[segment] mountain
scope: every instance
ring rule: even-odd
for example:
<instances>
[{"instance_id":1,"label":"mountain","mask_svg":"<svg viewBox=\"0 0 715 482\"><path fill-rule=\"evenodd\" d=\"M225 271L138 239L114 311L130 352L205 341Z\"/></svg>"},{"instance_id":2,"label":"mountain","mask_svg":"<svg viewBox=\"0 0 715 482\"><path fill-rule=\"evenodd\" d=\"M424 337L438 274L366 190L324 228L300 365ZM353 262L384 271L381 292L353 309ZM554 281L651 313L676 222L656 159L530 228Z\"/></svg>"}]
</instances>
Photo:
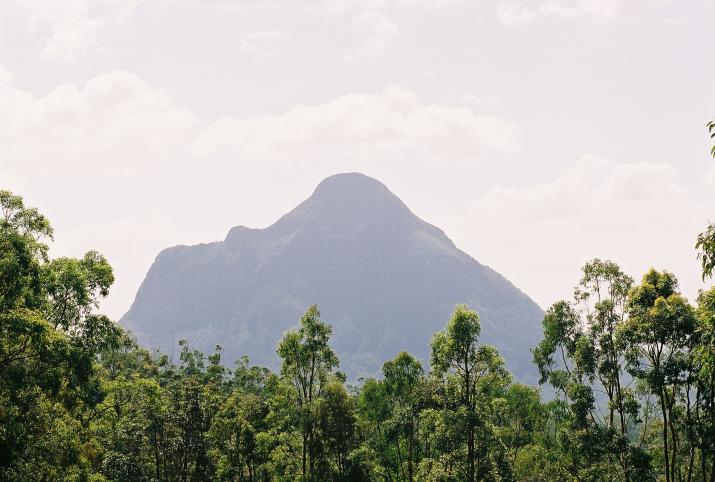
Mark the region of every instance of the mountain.
<instances>
[{"instance_id":1,"label":"mountain","mask_svg":"<svg viewBox=\"0 0 715 482\"><path fill-rule=\"evenodd\" d=\"M224 347L223 359L230 363L245 353L255 363L277 368L276 344L286 330L297 325L301 315L310 304L318 304L324 320L333 325L332 345L341 358L341 369L352 378L378 374L383 363L405 349L428 363L430 337L445 326L456 303L465 303L479 312L482 322L482 341L496 346L515 375L526 382L536 380L530 350L540 339L542 310L504 277L457 248L444 232L414 215L402 201L378 181L359 173L333 175L320 183L311 197L266 229L253 229L241 226L232 228L223 242L167 248L157 256L137 294L134 303L120 322L136 333L140 343L172 353L179 339L187 339L191 346L210 353L217 343Z\"/></svg>"}]
</instances>

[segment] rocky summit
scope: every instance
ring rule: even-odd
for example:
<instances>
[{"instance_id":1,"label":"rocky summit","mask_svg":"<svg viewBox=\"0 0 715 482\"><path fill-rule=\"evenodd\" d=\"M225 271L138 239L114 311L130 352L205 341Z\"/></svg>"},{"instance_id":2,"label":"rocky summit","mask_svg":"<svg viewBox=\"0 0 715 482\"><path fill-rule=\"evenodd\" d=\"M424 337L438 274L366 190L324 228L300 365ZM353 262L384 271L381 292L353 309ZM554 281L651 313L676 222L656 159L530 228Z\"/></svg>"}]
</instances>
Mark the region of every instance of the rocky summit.
<instances>
[{"instance_id":1,"label":"rocky summit","mask_svg":"<svg viewBox=\"0 0 715 482\"><path fill-rule=\"evenodd\" d=\"M341 359L341 368L351 379L379 374L382 363L404 349L428 363L430 341L433 333L444 328L456 304L465 303L479 312L482 323L481 342L495 345L516 377L529 383L537 379L529 350L540 340L542 311L531 299L500 274L458 249L442 230L420 219L382 183L360 173L337 174L322 181L309 198L265 230L234 226L223 241L191 246L177 246L166 249L158 255L121 323L136 333L140 343L172 354L179 339L186 339L192 347L208 352L221 344L223 360L230 364L241 355L248 355L252 363L277 368L276 344L286 330L297 325L300 316L310 304L318 304L324 320L333 326L332 344Z\"/></svg>"}]
</instances>

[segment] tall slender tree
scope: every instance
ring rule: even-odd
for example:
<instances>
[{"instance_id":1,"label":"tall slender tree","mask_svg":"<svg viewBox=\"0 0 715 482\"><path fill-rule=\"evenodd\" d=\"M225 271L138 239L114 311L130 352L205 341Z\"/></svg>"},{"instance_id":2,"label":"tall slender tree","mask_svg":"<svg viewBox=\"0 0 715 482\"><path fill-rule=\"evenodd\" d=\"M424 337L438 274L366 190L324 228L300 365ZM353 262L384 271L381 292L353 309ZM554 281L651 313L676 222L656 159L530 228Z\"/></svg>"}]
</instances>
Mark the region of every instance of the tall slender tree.
<instances>
[{"instance_id":1,"label":"tall slender tree","mask_svg":"<svg viewBox=\"0 0 715 482\"><path fill-rule=\"evenodd\" d=\"M490 463L491 448L500 449L489 443L493 440L489 422L482 409L487 408L495 389L504 389L508 383L509 375L504 366L503 361L493 347L486 345L480 345L478 341L481 329L479 315L464 305L458 305L444 330L435 334L432 341L432 352L431 359L432 369L436 374L447 378L447 382L456 385L457 420L460 420L467 446L465 480L472 482L486 478L489 471L496 470L508 478L510 474L504 473L503 466L493 467ZM477 428L483 429L477 448ZM476 466L478 455L482 463L481 467Z\"/></svg>"},{"instance_id":2,"label":"tall slender tree","mask_svg":"<svg viewBox=\"0 0 715 482\"><path fill-rule=\"evenodd\" d=\"M629 348L628 359L629 369L632 374L644 381L651 393L657 398L661 414L664 470L666 482L675 481L681 479L679 448L681 442L678 431L678 401L686 387L690 348L692 344L696 325L695 312L678 290L677 278L670 273L651 269L643 277L640 285L633 288L629 294L628 303L629 318L622 327L620 335Z\"/></svg>"},{"instance_id":3,"label":"tall slender tree","mask_svg":"<svg viewBox=\"0 0 715 482\"><path fill-rule=\"evenodd\" d=\"M419 407L417 388L422 379L424 371L420 362L406 352L401 352L393 360L386 362L383 366L384 383L389 401L394 423L397 428L396 433L396 447L398 458L401 462L400 438L403 437L406 447L406 479L411 482L414 480L416 460Z\"/></svg>"},{"instance_id":4,"label":"tall slender tree","mask_svg":"<svg viewBox=\"0 0 715 482\"><path fill-rule=\"evenodd\" d=\"M315 474L317 450L315 437L316 421L316 404L331 376L339 364L338 358L329 345L332 328L321 321L317 305L311 305L301 318L299 330L289 330L278 345L277 353L282 358L281 375L292 384L295 390L296 402L300 418L300 429L302 441L302 454L301 463L303 480L310 480Z\"/></svg>"},{"instance_id":5,"label":"tall slender tree","mask_svg":"<svg viewBox=\"0 0 715 482\"><path fill-rule=\"evenodd\" d=\"M570 456L572 473L577 476L582 470L590 471L599 463L606 471L616 472L615 464L620 465L620 480L644 479L643 453L629 440L629 434L638 420L639 408L635 394L627 385L629 377L626 371L626 347L617 334L627 319L626 305L628 293L634 281L614 262L595 259L583 265L581 279L575 290L573 302L561 301L549 308L543 321L544 339L534 350L534 360L541 373L541 383L549 382L568 403L572 411L571 429L568 433L572 443L564 444ZM595 395L601 391L606 399L598 401ZM607 413L601 416L601 405Z\"/></svg>"}]
</instances>

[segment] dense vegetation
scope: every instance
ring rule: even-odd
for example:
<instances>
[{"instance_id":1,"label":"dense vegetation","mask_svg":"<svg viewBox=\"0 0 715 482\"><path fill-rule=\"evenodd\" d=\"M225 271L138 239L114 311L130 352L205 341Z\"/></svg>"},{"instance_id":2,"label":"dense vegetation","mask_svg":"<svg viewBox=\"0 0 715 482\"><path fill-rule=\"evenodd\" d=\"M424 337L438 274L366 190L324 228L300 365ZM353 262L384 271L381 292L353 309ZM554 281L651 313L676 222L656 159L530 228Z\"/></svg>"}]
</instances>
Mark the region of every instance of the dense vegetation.
<instances>
[{"instance_id":1,"label":"dense vegetation","mask_svg":"<svg viewBox=\"0 0 715 482\"><path fill-rule=\"evenodd\" d=\"M357 387L349 384L330 345L331 327L322 321L317 306L308 307L297 330L287 332L276 348L282 363L279 374L251 364L244 358L229 370L221 362L221 347L207 357L182 341L177 362L139 347L128 332L97 312L98 301L107 294L113 281L112 268L100 254L91 251L81 259L49 259L46 243L54 235L47 219L10 192L0 190L0 479L11 481L193 481L336 480L439 481L488 480L715 481L715 288L700 293L695 307L678 292L677 280L670 272L649 270L637 284L614 263L596 259L586 264L572 299L551 305L543 319L543 341L533 348L533 357L549 396L514 380L494 348L480 343L479 314L457 305L444 330L433 335L429 368L405 351L384 363L382 379L361 380ZM696 240L705 280L715 269L715 227L711 226Z\"/></svg>"}]
</instances>

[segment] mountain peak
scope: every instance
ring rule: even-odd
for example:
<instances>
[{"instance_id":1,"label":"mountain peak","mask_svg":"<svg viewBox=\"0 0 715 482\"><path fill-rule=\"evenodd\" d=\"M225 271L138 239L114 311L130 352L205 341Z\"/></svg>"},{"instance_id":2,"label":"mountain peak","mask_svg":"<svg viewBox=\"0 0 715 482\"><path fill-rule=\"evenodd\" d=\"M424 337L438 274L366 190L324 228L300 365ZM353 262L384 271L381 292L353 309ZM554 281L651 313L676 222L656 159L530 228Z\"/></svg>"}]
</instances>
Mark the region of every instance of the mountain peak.
<instances>
[{"instance_id":1,"label":"mountain peak","mask_svg":"<svg viewBox=\"0 0 715 482\"><path fill-rule=\"evenodd\" d=\"M383 210L390 207L398 206L405 211L409 211L402 201L382 183L375 179L360 173L342 173L328 177L319 183L310 199L322 204L326 203L335 207L352 208L359 206L368 206L374 210Z\"/></svg>"},{"instance_id":2,"label":"mountain peak","mask_svg":"<svg viewBox=\"0 0 715 482\"><path fill-rule=\"evenodd\" d=\"M272 232L286 234L297 229L306 228L335 233L347 233L359 228L370 226L377 229L401 230L421 223L418 217L413 214L405 204L380 181L360 173L341 173L326 178L319 183L311 196L268 228Z\"/></svg>"},{"instance_id":3,"label":"mountain peak","mask_svg":"<svg viewBox=\"0 0 715 482\"><path fill-rule=\"evenodd\" d=\"M535 378L528 354L535 342L542 313L539 307L504 278L458 249L440 229L420 219L381 182L359 173L344 173L325 178L305 201L268 228L254 229L238 226L232 229L224 242L172 250L173 256L159 256L149 271L132 306L121 322L135 331L140 340L168 350L180 339L186 339L201 350L211 349L218 341L225 349L225 359L230 362L245 354L255 363L276 366L275 347L283 332L295 324L306 307L316 302L334 330L331 342L341 357L341 367L354 377L378 374L381 362L404 349L426 361L429 357L429 340L442 326L457 303L465 303L479 311L483 326L483 341L499 348L517 377Z\"/></svg>"},{"instance_id":4,"label":"mountain peak","mask_svg":"<svg viewBox=\"0 0 715 482\"><path fill-rule=\"evenodd\" d=\"M388 188L382 183L376 179L360 173L353 172L347 173L340 173L327 177L318 184L314 192L313 196L332 195L338 195L343 196L352 195L356 193L365 195L371 193L382 193L389 192Z\"/></svg>"}]
</instances>

